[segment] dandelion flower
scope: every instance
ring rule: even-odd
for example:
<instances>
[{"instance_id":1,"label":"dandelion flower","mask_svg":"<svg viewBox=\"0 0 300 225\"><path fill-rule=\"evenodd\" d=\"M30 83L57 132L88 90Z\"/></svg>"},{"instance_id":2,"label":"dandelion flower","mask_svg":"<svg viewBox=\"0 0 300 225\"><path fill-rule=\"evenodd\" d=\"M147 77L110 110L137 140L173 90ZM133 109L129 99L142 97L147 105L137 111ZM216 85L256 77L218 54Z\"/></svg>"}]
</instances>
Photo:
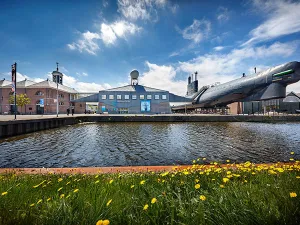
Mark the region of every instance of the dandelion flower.
<instances>
[{"instance_id":1,"label":"dandelion flower","mask_svg":"<svg viewBox=\"0 0 300 225\"><path fill-rule=\"evenodd\" d=\"M2 192L1 196L7 195L9 193L7 192Z\"/></svg>"},{"instance_id":2,"label":"dandelion flower","mask_svg":"<svg viewBox=\"0 0 300 225\"><path fill-rule=\"evenodd\" d=\"M145 180L143 180L139 183L142 185L146 184L145 183Z\"/></svg>"},{"instance_id":3,"label":"dandelion flower","mask_svg":"<svg viewBox=\"0 0 300 225\"><path fill-rule=\"evenodd\" d=\"M146 210L148 209L149 205L147 204L143 207L143 210L147 211Z\"/></svg>"},{"instance_id":4,"label":"dandelion flower","mask_svg":"<svg viewBox=\"0 0 300 225\"><path fill-rule=\"evenodd\" d=\"M106 206L109 206L111 204L112 200L111 198L107 203Z\"/></svg>"},{"instance_id":5,"label":"dandelion flower","mask_svg":"<svg viewBox=\"0 0 300 225\"><path fill-rule=\"evenodd\" d=\"M136 185L131 185L130 189L131 188L134 188L135 186Z\"/></svg>"},{"instance_id":6,"label":"dandelion flower","mask_svg":"<svg viewBox=\"0 0 300 225\"><path fill-rule=\"evenodd\" d=\"M223 182L225 183L229 181L229 179L227 178L223 178Z\"/></svg>"},{"instance_id":7,"label":"dandelion flower","mask_svg":"<svg viewBox=\"0 0 300 225\"><path fill-rule=\"evenodd\" d=\"M38 200L37 204L38 204L42 202L42 199Z\"/></svg>"},{"instance_id":8,"label":"dandelion flower","mask_svg":"<svg viewBox=\"0 0 300 225\"><path fill-rule=\"evenodd\" d=\"M229 161L231 160L226 160L227 163L231 162Z\"/></svg>"},{"instance_id":9,"label":"dandelion flower","mask_svg":"<svg viewBox=\"0 0 300 225\"><path fill-rule=\"evenodd\" d=\"M62 187L60 187L57 191L59 192L60 191L64 188Z\"/></svg>"},{"instance_id":10,"label":"dandelion flower","mask_svg":"<svg viewBox=\"0 0 300 225\"><path fill-rule=\"evenodd\" d=\"M79 189L75 189L73 192L75 193L79 191Z\"/></svg>"},{"instance_id":11,"label":"dandelion flower","mask_svg":"<svg viewBox=\"0 0 300 225\"><path fill-rule=\"evenodd\" d=\"M58 182L60 182L64 179L60 178L59 177Z\"/></svg>"},{"instance_id":12,"label":"dandelion flower","mask_svg":"<svg viewBox=\"0 0 300 225\"><path fill-rule=\"evenodd\" d=\"M95 184L99 183L101 181L98 180L94 182L96 183Z\"/></svg>"},{"instance_id":13,"label":"dandelion flower","mask_svg":"<svg viewBox=\"0 0 300 225\"><path fill-rule=\"evenodd\" d=\"M291 198L297 197L297 194L295 192L291 192L290 195Z\"/></svg>"},{"instance_id":14,"label":"dandelion flower","mask_svg":"<svg viewBox=\"0 0 300 225\"><path fill-rule=\"evenodd\" d=\"M113 183L113 179L112 178L109 182L109 184L112 184Z\"/></svg>"},{"instance_id":15,"label":"dandelion flower","mask_svg":"<svg viewBox=\"0 0 300 225\"><path fill-rule=\"evenodd\" d=\"M60 198L64 198L64 196L66 195L62 194L61 193Z\"/></svg>"},{"instance_id":16,"label":"dandelion flower","mask_svg":"<svg viewBox=\"0 0 300 225\"><path fill-rule=\"evenodd\" d=\"M152 198L151 203L152 204L156 203L157 201L157 199L156 198Z\"/></svg>"},{"instance_id":17,"label":"dandelion flower","mask_svg":"<svg viewBox=\"0 0 300 225\"><path fill-rule=\"evenodd\" d=\"M292 158L290 158L290 161L294 161L294 159Z\"/></svg>"},{"instance_id":18,"label":"dandelion flower","mask_svg":"<svg viewBox=\"0 0 300 225\"><path fill-rule=\"evenodd\" d=\"M206 199L207 198L203 195L200 195L199 199L200 197L200 200L205 201Z\"/></svg>"},{"instance_id":19,"label":"dandelion flower","mask_svg":"<svg viewBox=\"0 0 300 225\"><path fill-rule=\"evenodd\" d=\"M102 224L105 225L109 225L110 223L110 221L108 220L104 220Z\"/></svg>"},{"instance_id":20,"label":"dandelion flower","mask_svg":"<svg viewBox=\"0 0 300 225\"><path fill-rule=\"evenodd\" d=\"M291 152L289 153L293 155L294 153L295 152Z\"/></svg>"},{"instance_id":21,"label":"dandelion flower","mask_svg":"<svg viewBox=\"0 0 300 225\"><path fill-rule=\"evenodd\" d=\"M296 179L300 179L300 176L296 176Z\"/></svg>"},{"instance_id":22,"label":"dandelion flower","mask_svg":"<svg viewBox=\"0 0 300 225\"><path fill-rule=\"evenodd\" d=\"M205 158L201 159L204 161L207 159Z\"/></svg>"},{"instance_id":23,"label":"dandelion flower","mask_svg":"<svg viewBox=\"0 0 300 225\"><path fill-rule=\"evenodd\" d=\"M200 188L200 184L196 184L195 187L195 189L199 189Z\"/></svg>"},{"instance_id":24,"label":"dandelion flower","mask_svg":"<svg viewBox=\"0 0 300 225\"><path fill-rule=\"evenodd\" d=\"M97 221L96 225L109 225L110 223L110 221L108 220L100 220L98 221Z\"/></svg>"},{"instance_id":25,"label":"dandelion flower","mask_svg":"<svg viewBox=\"0 0 300 225\"><path fill-rule=\"evenodd\" d=\"M95 178L96 179L100 176L98 175L96 175Z\"/></svg>"},{"instance_id":26,"label":"dandelion flower","mask_svg":"<svg viewBox=\"0 0 300 225\"><path fill-rule=\"evenodd\" d=\"M220 188L224 188L225 186L221 184L220 187Z\"/></svg>"},{"instance_id":27,"label":"dandelion flower","mask_svg":"<svg viewBox=\"0 0 300 225\"><path fill-rule=\"evenodd\" d=\"M33 203L29 206L32 207L36 204Z\"/></svg>"},{"instance_id":28,"label":"dandelion flower","mask_svg":"<svg viewBox=\"0 0 300 225\"><path fill-rule=\"evenodd\" d=\"M48 197L47 202L51 200L51 198L49 198Z\"/></svg>"}]
</instances>

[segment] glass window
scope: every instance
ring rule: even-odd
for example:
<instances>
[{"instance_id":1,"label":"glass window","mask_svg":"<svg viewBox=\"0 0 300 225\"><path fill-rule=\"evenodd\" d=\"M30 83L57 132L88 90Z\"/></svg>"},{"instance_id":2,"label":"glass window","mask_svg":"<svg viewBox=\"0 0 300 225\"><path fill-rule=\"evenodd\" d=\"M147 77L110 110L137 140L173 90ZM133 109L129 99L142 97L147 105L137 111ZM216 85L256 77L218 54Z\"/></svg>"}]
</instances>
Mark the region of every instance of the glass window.
<instances>
[{"instance_id":1,"label":"glass window","mask_svg":"<svg viewBox=\"0 0 300 225\"><path fill-rule=\"evenodd\" d=\"M125 95L125 100L128 100L129 99L129 95Z\"/></svg>"},{"instance_id":2,"label":"glass window","mask_svg":"<svg viewBox=\"0 0 300 225\"><path fill-rule=\"evenodd\" d=\"M106 99L106 95L102 95L102 100L105 100Z\"/></svg>"},{"instance_id":3,"label":"glass window","mask_svg":"<svg viewBox=\"0 0 300 225\"><path fill-rule=\"evenodd\" d=\"M155 100L159 100L159 95L155 95Z\"/></svg>"},{"instance_id":4,"label":"glass window","mask_svg":"<svg viewBox=\"0 0 300 225\"><path fill-rule=\"evenodd\" d=\"M145 96L144 95L140 95L140 99L144 99Z\"/></svg>"},{"instance_id":5,"label":"glass window","mask_svg":"<svg viewBox=\"0 0 300 225\"><path fill-rule=\"evenodd\" d=\"M109 99L112 100L114 99L114 95L109 95Z\"/></svg>"},{"instance_id":6,"label":"glass window","mask_svg":"<svg viewBox=\"0 0 300 225\"><path fill-rule=\"evenodd\" d=\"M165 100L167 99L167 96L166 95L162 95L162 99Z\"/></svg>"},{"instance_id":7,"label":"glass window","mask_svg":"<svg viewBox=\"0 0 300 225\"><path fill-rule=\"evenodd\" d=\"M147 99L151 99L152 97L152 95L147 95Z\"/></svg>"},{"instance_id":8,"label":"glass window","mask_svg":"<svg viewBox=\"0 0 300 225\"><path fill-rule=\"evenodd\" d=\"M137 95L132 95L132 99L135 100L137 99Z\"/></svg>"},{"instance_id":9,"label":"glass window","mask_svg":"<svg viewBox=\"0 0 300 225\"><path fill-rule=\"evenodd\" d=\"M121 95L117 95L117 99L120 100L122 99Z\"/></svg>"}]
</instances>

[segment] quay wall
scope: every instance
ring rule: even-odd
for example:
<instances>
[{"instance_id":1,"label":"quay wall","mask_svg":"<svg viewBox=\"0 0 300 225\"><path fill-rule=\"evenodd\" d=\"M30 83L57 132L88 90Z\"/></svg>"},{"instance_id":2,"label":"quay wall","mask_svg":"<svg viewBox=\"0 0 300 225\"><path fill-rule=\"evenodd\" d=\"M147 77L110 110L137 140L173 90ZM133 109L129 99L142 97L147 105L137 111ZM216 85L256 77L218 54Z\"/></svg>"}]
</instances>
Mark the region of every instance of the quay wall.
<instances>
[{"instance_id":1,"label":"quay wall","mask_svg":"<svg viewBox=\"0 0 300 225\"><path fill-rule=\"evenodd\" d=\"M145 116L141 115L135 115L131 116L127 115L96 115L90 116L81 116L54 118L46 118L19 120L0 121L0 138L2 138L14 136L39 131L71 125L87 122L156 122L264 122L268 123L279 122L300 122L300 116L298 115L273 116L253 115L183 115L149 115Z\"/></svg>"}]
</instances>

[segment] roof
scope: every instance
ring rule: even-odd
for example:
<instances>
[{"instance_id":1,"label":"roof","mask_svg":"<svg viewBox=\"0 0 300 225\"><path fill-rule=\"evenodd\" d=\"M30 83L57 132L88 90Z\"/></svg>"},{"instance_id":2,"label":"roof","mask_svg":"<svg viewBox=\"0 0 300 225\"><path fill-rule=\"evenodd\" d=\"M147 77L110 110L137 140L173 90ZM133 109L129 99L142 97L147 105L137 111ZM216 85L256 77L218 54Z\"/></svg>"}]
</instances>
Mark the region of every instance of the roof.
<instances>
[{"instance_id":1,"label":"roof","mask_svg":"<svg viewBox=\"0 0 300 225\"><path fill-rule=\"evenodd\" d=\"M16 85L17 83L17 88L24 88L29 86L35 84L35 82L25 79L25 80L17 82Z\"/></svg>"},{"instance_id":2,"label":"roof","mask_svg":"<svg viewBox=\"0 0 300 225\"><path fill-rule=\"evenodd\" d=\"M38 83L36 83L27 87L28 88L51 88L55 89L57 88L57 84L55 82L48 80L43 81ZM77 93L77 91L73 88L68 87L64 85L58 84L58 90L70 93Z\"/></svg>"},{"instance_id":3,"label":"roof","mask_svg":"<svg viewBox=\"0 0 300 225\"><path fill-rule=\"evenodd\" d=\"M104 90L101 91L113 91L120 92L118 91L131 92L166 92L168 91L153 88L144 86L142 85L128 85L120 87Z\"/></svg>"},{"instance_id":4,"label":"roof","mask_svg":"<svg viewBox=\"0 0 300 225\"><path fill-rule=\"evenodd\" d=\"M0 87L1 87L5 86L10 85L11 88L11 81L10 81L3 79L4 80L0 80Z\"/></svg>"},{"instance_id":5,"label":"roof","mask_svg":"<svg viewBox=\"0 0 300 225\"><path fill-rule=\"evenodd\" d=\"M283 99L283 102L300 102L300 98L296 93L292 92L290 93L286 96L287 97Z\"/></svg>"}]
</instances>

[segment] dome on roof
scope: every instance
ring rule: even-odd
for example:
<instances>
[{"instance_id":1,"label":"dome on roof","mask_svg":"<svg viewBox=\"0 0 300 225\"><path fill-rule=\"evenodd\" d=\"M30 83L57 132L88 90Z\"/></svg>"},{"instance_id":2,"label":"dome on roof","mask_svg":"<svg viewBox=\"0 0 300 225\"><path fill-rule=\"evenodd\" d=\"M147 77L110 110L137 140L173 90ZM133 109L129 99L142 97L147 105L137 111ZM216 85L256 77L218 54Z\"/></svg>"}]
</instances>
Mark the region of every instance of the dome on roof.
<instances>
[{"instance_id":1,"label":"dome on roof","mask_svg":"<svg viewBox=\"0 0 300 225\"><path fill-rule=\"evenodd\" d=\"M58 75L62 76L64 75L60 72L58 71L54 71L53 70L52 75Z\"/></svg>"},{"instance_id":2,"label":"dome on roof","mask_svg":"<svg viewBox=\"0 0 300 225\"><path fill-rule=\"evenodd\" d=\"M130 74L131 78L132 79L138 79L139 75L139 72L137 70L133 70L133 72L132 70Z\"/></svg>"}]
</instances>

